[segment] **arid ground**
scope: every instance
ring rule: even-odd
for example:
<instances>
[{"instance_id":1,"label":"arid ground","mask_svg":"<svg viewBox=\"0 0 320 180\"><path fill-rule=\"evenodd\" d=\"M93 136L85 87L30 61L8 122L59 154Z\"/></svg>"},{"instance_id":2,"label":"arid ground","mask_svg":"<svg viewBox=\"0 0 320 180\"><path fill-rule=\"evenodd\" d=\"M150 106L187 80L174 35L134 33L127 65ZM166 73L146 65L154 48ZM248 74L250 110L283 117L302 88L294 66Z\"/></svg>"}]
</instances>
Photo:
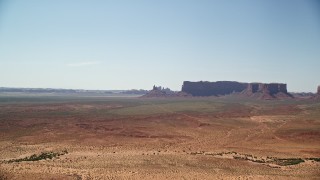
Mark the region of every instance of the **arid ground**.
<instances>
[{"instance_id":1,"label":"arid ground","mask_svg":"<svg viewBox=\"0 0 320 180\"><path fill-rule=\"evenodd\" d=\"M181 98L171 99L167 98L157 99L114 97L74 97L52 96L0 96L0 178L15 179L320 179L320 102L309 100L262 100L244 99L230 96L217 98Z\"/></svg>"}]
</instances>

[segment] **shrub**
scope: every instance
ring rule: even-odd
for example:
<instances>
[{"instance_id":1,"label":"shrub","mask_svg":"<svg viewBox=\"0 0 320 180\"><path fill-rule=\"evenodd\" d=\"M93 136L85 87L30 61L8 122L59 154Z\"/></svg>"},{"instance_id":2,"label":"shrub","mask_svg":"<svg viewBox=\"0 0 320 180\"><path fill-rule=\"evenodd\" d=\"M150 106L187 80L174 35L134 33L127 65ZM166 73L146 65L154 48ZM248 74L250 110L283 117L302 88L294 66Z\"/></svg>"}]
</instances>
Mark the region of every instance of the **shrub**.
<instances>
[{"instance_id":1,"label":"shrub","mask_svg":"<svg viewBox=\"0 0 320 180\"><path fill-rule=\"evenodd\" d=\"M299 158L291 158L287 159L278 159L276 160L276 164L283 166L294 165L304 162L305 162L303 159Z\"/></svg>"},{"instance_id":2,"label":"shrub","mask_svg":"<svg viewBox=\"0 0 320 180\"><path fill-rule=\"evenodd\" d=\"M60 153L52 152L43 152L39 155L34 154L29 157L22 158L18 159L14 159L7 161L10 163L14 162L29 161L36 161L48 159L52 159L68 153L67 150L65 150Z\"/></svg>"}]
</instances>

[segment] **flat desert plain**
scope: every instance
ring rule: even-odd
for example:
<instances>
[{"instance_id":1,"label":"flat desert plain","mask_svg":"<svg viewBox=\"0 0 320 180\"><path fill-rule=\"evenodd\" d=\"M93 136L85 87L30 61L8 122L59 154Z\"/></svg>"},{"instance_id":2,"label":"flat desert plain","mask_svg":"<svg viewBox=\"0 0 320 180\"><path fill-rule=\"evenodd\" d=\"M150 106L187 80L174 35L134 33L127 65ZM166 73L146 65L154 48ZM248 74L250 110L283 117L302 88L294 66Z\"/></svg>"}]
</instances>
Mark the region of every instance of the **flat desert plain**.
<instances>
[{"instance_id":1,"label":"flat desert plain","mask_svg":"<svg viewBox=\"0 0 320 180\"><path fill-rule=\"evenodd\" d=\"M291 100L255 100L229 96L216 98L148 98L101 97L27 96L9 96L0 96L0 179L181 179L320 179L320 101L289 99Z\"/></svg>"}]
</instances>

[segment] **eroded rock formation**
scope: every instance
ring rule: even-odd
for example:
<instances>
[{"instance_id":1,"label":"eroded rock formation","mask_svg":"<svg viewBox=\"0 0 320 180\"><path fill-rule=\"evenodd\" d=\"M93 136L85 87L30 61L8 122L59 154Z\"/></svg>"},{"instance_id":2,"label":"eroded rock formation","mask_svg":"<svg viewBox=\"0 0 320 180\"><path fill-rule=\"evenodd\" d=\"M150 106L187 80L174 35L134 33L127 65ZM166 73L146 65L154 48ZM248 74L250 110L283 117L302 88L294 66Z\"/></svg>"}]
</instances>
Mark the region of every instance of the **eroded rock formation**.
<instances>
[{"instance_id":1,"label":"eroded rock formation","mask_svg":"<svg viewBox=\"0 0 320 180\"><path fill-rule=\"evenodd\" d=\"M260 98L264 99L275 98L281 98L292 97L287 91L287 85L282 83L272 83L268 84L264 83L242 83L233 81L229 81L207 82L208 81L193 82L185 81L182 87L182 91L190 94L194 96L213 96L226 95L230 94L235 93L247 96Z\"/></svg>"},{"instance_id":2,"label":"eroded rock formation","mask_svg":"<svg viewBox=\"0 0 320 180\"><path fill-rule=\"evenodd\" d=\"M225 95L230 94L234 92L241 92L247 88L248 84L249 83L241 83L233 81L222 81L212 82L204 81L196 82L184 81L183 84L182 88L182 92L185 92L194 96L212 96Z\"/></svg>"},{"instance_id":3,"label":"eroded rock formation","mask_svg":"<svg viewBox=\"0 0 320 180\"><path fill-rule=\"evenodd\" d=\"M272 83L268 84L262 83L249 83L247 88L246 91L246 92L250 93L263 92L271 94L271 95L276 94L280 92L285 93L287 93L287 86L286 84L278 83Z\"/></svg>"},{"instance_id":4,"label":"eroded rock formation","mask_svg":"<svg viewBox=\"0 0 320 180\"><path fill-rule=\"evenodd\" d=\"M158 86L153 86L153 89L149 91L149 92L142 96L140 97L145 97L149 98L156 97L190 97L191 95L184 92L178 91L180 92L177 92L173 91L168 88L164 88L160 86L156 87Z\"/></svg>"},{"instance_id":5,"label":"eroded rock formation","mask_svg":"<svg viewBox=\"0 0 320 180\"><path fill-rule=\"evenodd\" d=\"M240 93L247 96L254 97L262 99L284 98L289 98L293 97L292 95L287 92L287 85L282 83L272 83L268 84L262 83L249 83L247 88L242 92Z\"/></svg>"},{"instance_id":6,"label":"eroded rock formation","mask_svg":"<svg viewBox=\"0 0 320 180\"><path fill-rule=\"evenodd\" d=\"M320 95L320 86L318 86L317 91L317 95Z\"/></svg>"}]
</instances>

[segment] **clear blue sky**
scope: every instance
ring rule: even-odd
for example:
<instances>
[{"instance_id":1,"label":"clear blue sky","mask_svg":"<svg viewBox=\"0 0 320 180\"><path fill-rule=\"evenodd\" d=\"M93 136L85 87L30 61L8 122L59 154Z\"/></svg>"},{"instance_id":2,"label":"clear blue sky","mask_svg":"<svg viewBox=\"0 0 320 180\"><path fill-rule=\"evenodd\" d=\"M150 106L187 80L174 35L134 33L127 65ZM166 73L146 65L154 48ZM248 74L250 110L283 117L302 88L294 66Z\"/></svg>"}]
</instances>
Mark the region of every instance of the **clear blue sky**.
<instances>
[{"instance_id":1,"label":"clear blue sky","mask_svg":"<svg viewBox=\"0 0 320 180\"><path fill-rule=\"evenodd\" d=\"M99 0L0 0L0 87L36 87L98 89L151 89L154 84L168 87L175 90L180 90L183 80L196 81L208 81L231 80L245 82L279 82L288 83L288 91L316 91L316 87L320 84L320 2L316 0L223 0L217 1L207 0Z\"/></svg>"}]
</instances>

